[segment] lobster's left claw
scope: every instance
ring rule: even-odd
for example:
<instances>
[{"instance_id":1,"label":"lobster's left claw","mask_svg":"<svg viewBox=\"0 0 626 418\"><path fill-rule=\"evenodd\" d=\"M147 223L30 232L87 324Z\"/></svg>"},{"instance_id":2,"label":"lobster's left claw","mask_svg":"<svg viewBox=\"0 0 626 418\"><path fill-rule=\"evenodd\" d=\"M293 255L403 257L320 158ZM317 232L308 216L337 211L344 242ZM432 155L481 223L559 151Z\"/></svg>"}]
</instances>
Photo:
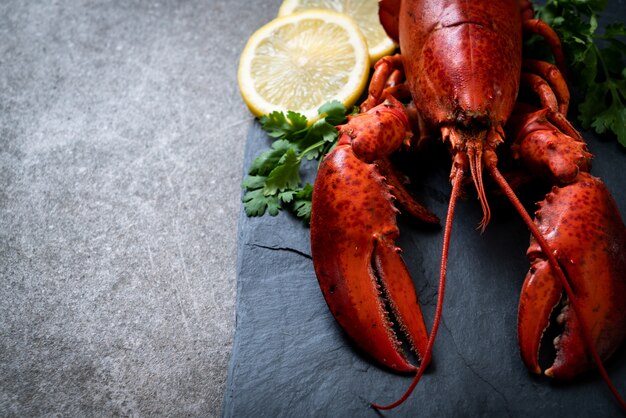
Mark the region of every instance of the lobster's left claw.
<instances>
[{"instance_id":1,"label":"lobster's left claw","mask_svg":"<svg viewBox=\"0 0 626 418\"><path fill-rule=\"evenodd\" d=\"M604 184L598 179L586 173L580 173L576 181L561 188L556 187L546 197L536 214L535 222L553 250L573 289L593 343L602 360L606 360L626 338L626 230L615 203ZM531 239L528 255L531 260L531 267L524 284L519 306L518 329L521 355L528 368L535 373L541 373L538 357L540 344L544 331L548 326L552 310L559 307L563 292L562 284L552 270L536 241ZM556 320L563 326L563 333L555 339L556 357L554 363L544 372L548 376L567 379L594 368L593 361L583 337L579 320L566 299Z\"/></svg>"}]
</instances>

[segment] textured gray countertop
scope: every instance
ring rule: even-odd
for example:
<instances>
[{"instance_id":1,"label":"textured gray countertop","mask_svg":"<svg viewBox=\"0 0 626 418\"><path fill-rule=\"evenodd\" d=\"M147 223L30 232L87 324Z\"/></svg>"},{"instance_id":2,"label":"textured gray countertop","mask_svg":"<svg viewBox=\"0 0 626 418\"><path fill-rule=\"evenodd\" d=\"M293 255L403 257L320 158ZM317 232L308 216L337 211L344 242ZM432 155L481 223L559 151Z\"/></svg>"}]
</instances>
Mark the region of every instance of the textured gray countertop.
<instances>
[{"instance_id":1,"label":"textured gray countertop","mask_svg":"<svg viewBox=\"0 0 626 418\"><path fill-rule=\"evenodd\" d=\"M179 1L142 0L120 1L59 0L37 1L8 0L0 3L0 311L0 416L64 415L69 416L117 415L210 416L220 415L234 323L236 245L244 142L253 119L240 98L236 80L238 57L251 33L274 16L281 1L209 0Z\"/></svg>"}]
</instances>

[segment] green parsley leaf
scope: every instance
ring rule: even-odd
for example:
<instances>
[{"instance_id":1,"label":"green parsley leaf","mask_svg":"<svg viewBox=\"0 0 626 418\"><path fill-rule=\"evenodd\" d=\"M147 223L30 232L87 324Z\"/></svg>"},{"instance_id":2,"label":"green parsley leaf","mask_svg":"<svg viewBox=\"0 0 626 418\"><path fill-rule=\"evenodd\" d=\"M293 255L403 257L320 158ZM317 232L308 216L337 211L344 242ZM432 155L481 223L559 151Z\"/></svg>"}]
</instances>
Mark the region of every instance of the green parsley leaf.
<instances>
[{"instance_id":1,"label":"green parsley leaf","mask_svg":"<svg viewBox=\"0 0 626 418\"><path fill-rule=\"evenodd\" d=\"M593 116L603 112L605 98L608 92L608 89L605 84L596 84L588 89L586 96L582 103L579 106L581 116L580 120L584 129L589 129L594 120Z\"/></svg>"},{"instance_id":2,"label":"green parsley leaf","mask_svg":"<svg viewBox=\"0 0 626 418\"><path fill-rule=\"evenodd\" d=\"M622 86L626 85L625 59L626 55L626 42L616 38L626 36L626 26L622 23L615 23L607 25L603 33L598 33L598 14L606 8L609 0L547 0L543 6L536 6L537 17L547 22L559 35L567 58L572 82L579 90L584 99L578 106L578 117L584 129L593 128L598 134L613 133L621 144L626 147L626 129L624 125L624 112L626 112L626 90ZM534 40L527 44L530 50L539 51ZM540 55L536 58L546 58Z\"/></svg>"},{"instance_id":3,"label":"green parsley leaf","mask_svg":"<svg viewBox=\"0 0 626 418\"><path fill-rule=\"evenodd\" d=\"M274 195L279 191L283 192L283 191L296 188L300 182L299 170L300 166L300 159L297 157L295 152L290 147L281 160L281 161L270 173L267 177L264 188L264 194L269 195Z\"/></svg>"},{"instance_id":4,"label":"green parsley leaf","mask_svg":"<svg viewBox=\"0 0 626 418\"><path fill-rule=\"evenodd\" d=\"M249 174L254 175L268 175L279 162L291 147L290 141L282 140L278 140L273 142L270 149L264 152L255 159L250 167Z\"/></svg>"},{"instance_id":5,"label":"green parsley leaf","mask_svg":"<svg viewBox=\"0 0 626 418\"><path fill-rule=\"evenodd\" d=\"M305 129L307 126L307 121L306 117L298 113L292 111L288 111L286 116L283 112L274 111L268 115L262 116L259 121L264 131L266 131L269 136L276 138L285 138Z\"/></svg>"},{"instance_id":6,"label":"green parsley leaf","mask_svg":"<svg viewBox=\"0 0 626 418\"><path fill-rule=\"evenodd\" d=\"M242 187L252 190L253 189L261 188L264 186L267 176L261 176L249 175L243 180L242 185Z\"/></svg>"},{"instance_id":7,"label":"green parsley leaf","mask_svg":"<svg viewBox=\"0 0 626 418\"><path fill-rule=\"evenodd\" d=\"M286 190L286 191L279 193L278 196L280 200L281 201L285 203L289 203L293 201L294 197L297 193L297 191L295 190Z\"/></svg>"},{"instance_id":8,"label":"green parsley leaf","mask_svg":"<svg viewBox=\"0 0 626 418\"><path fill-rule=\"evenodd\" d=\"M309 183L301 188L300 168L302 159L320 159L334 148L338 138L337 125L345 124L348 111L340 101L331 101L320 107L318 111L320 118L310 125L304 116L295 112L273 112L258 119L262 128L271 137L275 139L270 148L255 158L250 167L249 174L241 183L245 191L242 200L247 216L262 216L267 212L274 217L284 207L308 224L310 216L312 192L313 188ZM358 113L358 108L351 109L350 114Z\"/></svg>"},{"instance_id":9,"label":"green parsley leaf","mask_svg":"<svg viewBox=\"0 0 626 418\"><path fill-rule=\"evenodd\" d=\"M313 186L308 183L296 193L293 207L295 212L298 217L302 218L304 222L308 224L310 222Z\"/></svg>"},{"instance_id":10,"label":"green parsley leaf","mask_svg":"<svg viewBox=\"0 0 626 418\"><path fill-rule=\"evenodd\" d=\"M606 131L612 131L616 133L621 144L626 148L626 108L617 106L615 102L612 106L597 115L591 125L598 133L603 133Z\"/></svg>"},{"instance_id":11,"label":"green parsley leaf","mask_svg":"<svg viewBox=\"0 0 626 418\"><path fill-rule=\"evenodd\" d=\"M338 125L344 123L346 113L346 109L340 101L334 100L327 103L323 105L317 110L320 115L326 115L324 119L331 125Z\"/></svg>"},{"instance_id":12,"label":"green parsley leaf","mask_svg":"<svg viewBox=\"0 0 626 418\"><path fill-rule=\"evenodd\" d=\"M307 159L318 159L322 153L326 142L333 143L338 139L338 132L335 126L325 121L324 119L320 119L313 124L309 129L306 136L303 139L300 144L306 154Z\"/></svg>"},{"instance_id":13,"label":"green parsley leaf","mask_svg":"<svg viewBox=\"0 0 626 418\"><path fill-rule=\"evenodd\" d=\"M277 196L267 196L264 194L262 189L256 189L246 192L242 200L244 204L244 208L247 216L260 216L264 215L267 209L270 215L275 216L279 213L280 205L279 200Z\"/></svg>"}]
</instances>

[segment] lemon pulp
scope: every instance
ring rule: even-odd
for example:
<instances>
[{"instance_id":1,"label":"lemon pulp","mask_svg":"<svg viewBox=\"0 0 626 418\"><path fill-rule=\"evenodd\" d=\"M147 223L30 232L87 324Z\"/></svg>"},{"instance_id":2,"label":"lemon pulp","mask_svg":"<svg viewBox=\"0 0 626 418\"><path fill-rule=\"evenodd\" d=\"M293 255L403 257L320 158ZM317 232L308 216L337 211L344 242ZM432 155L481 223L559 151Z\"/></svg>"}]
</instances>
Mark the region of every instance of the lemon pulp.
<instances>
[{"instance_id":1,"label":"lemon pulp","mask_svg":"<svg viewBox=\"0 0 626 418\"><path fill-rule=\"evenodd\" d=\"M285 16L292 13L314 8L320 8L332 10L346 14L353 18L359 27L367 41L371 63L373 64L383 56L391 54L396 48L395 43L388 37L379 20L378 9L378 0L284 0L279 10L279 16Z\"/></svg>"},{"instance_id":2,"label":"lemon pulp","mask_svg":"<svg viewBox=\"0 0 626 418\"><path fill-rule=\"evenodd\" d=\"M338 99L347 106L353 106L365 86L369 72L369 60L366 42L355 23L344 15L326 10L311 10L275 19L253 34L241 56L238 78L242 96L254 114L258 116L277 110L283 111L292 110L303 114L313 121L317 116L317 109L329 100Z\"/></svg>"}]
</instances>

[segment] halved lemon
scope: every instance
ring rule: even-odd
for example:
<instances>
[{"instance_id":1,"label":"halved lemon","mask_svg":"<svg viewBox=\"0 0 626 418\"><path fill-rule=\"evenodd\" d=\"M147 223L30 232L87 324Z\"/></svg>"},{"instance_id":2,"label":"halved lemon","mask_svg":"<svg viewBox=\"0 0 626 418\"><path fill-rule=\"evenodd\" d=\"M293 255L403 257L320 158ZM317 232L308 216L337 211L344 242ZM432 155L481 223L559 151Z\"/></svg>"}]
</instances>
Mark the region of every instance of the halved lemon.
<instances>
[{"instance_id":1,"label":"halved lemon","mask_svg":"<svg viewBox=\"0 0 626 418\"><path fill-rule=\"evenodd\" d=\"M279 10L279 16L285 16L292 13L314 8L318 8L334 10L348 15L355 20L367 40L369 49L370 59L372 65L383 56L391 54L396 48L395 43L388 37L379 20L378 9L378 0L284 0Z\"/></svg>"},{"instance_id":2,"label":"halved lemon","mask_svg":"<svg viewBox=\"0 0 626 418\"><path fill-rule=\"evenodd\" d=\"M274 19L252 35L241 55L238 74L239 87L244 100L255 115L260 116L276 110L283 111L291 110L303 114L311 121L318 119L317 109L329 100L339 100L347 107L352 106L360 96L367 82L370 66L366 41L356 24L350 17L333 11L316 9Z\"/></svg>"}]
</instances>

